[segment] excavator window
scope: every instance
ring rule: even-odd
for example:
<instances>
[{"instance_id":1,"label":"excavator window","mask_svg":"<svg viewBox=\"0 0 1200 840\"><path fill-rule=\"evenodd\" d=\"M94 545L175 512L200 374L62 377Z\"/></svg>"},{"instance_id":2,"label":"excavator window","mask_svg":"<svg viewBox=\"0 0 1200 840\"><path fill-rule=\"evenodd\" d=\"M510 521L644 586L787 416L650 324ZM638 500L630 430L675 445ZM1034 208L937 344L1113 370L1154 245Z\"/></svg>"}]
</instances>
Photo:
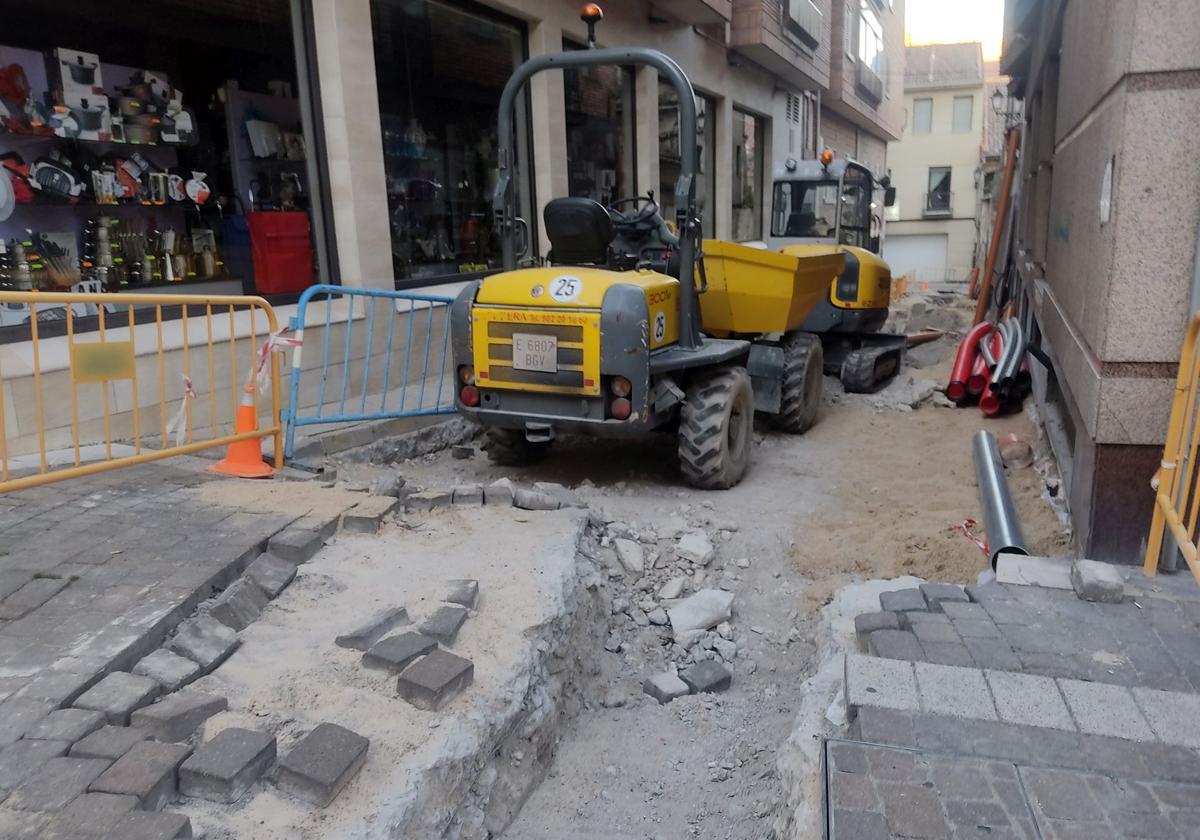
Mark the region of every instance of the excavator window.
<instances>
[{"instance_id":1,"label":"excavator window","mask_svg":"<svg viewBox=\"0 0 1200 840\"><path fill-rule=\"evenodd\" d=\"M824 238L833 236L837 226L839 182L833 180L823 181L781 181L775 183L772 222L772 235L782 237Z\"/></svg>"}]
</instances>

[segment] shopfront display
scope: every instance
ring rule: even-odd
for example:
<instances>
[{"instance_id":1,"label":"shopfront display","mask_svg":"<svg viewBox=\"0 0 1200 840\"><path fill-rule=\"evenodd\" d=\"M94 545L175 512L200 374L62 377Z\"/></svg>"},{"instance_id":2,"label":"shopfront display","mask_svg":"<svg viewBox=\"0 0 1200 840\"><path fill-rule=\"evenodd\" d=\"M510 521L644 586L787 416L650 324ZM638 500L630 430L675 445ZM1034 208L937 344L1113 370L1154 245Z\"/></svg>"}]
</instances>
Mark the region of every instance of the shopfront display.
<instances>
[{"instance_id":1,"label":"shopfront display","mask_svg":"<svg viewBox=\"0 0 1200 840\"><path fill-rule=\"evenodd\" d=\"M164 0L149 14L137 4L70 1L57 3L51 16L27 3L6 9L0 51L0 289L293 294L314 282L314 252L308 212L311 198L301 112L294 93L296 69L288 3L226 4ZM0 311L0 327L11 326L4 318L28 317Z\"/></svg>"},{"instance_id":2,"label":"shopfront display","mask_svg":"<svg viewBox=\"0 0 1200 840\"><path fill-rule=\"evenodd\" d=\"M679 174L681 142L679 127L679 100L674 88L659 80L659 124L660 204L664 212L664 218L675 220L674 188ZM715 207L711 199L715 195L716 151L715 124L716 102L708 96L696 94L697 118L697 136L695 140L698 149L700 170L696 185L696 204L703 221L703 232L706 237L713 237L715 229Z\"/></svg>"},{"instance_id":3,"label":"shopfront display","mask_svg":"<svg viewBox=\"0 0 1200 840\"><path fill-rule=\"evenodd\" d=\"M375 59L394 276L398 287L411 287L464 276L475 276L499 267L499 243L492 229L491 203L497 168L496 141L497 107L504 84L525 55L525 34L521 25L506 18L441 0L371 0ZM517 186L523 214L535 232L537 219L531 218L526 166ZM520 147L528 157L524 105L518 117Z\"/></svg>"},{"instance_id":4,"label":"shopfront display","mask_svg":"<svg viewBox=\"0 0 1200 840\"><path fill-rule=\"evenodd\" d=\"M743 242L762 239L762 189L764 174L763 141L764 120L760 117L735 109L733 113L732 210L732 234L734 241Z\"/></svg>"},{"instance_id":5,"label":"shopfront display","mask_svg":"<svg viewBox=\"0 0 1200 840\"><path fill-rule=\"evenodd\" d=\"M606 206L619 199L636 195L635 127L634 74L628 68L607 66L563 71L564 81L569 195L593 198ZM563 49L584 49L579 45L567 41Z\"/></svg>"}]
</instances>

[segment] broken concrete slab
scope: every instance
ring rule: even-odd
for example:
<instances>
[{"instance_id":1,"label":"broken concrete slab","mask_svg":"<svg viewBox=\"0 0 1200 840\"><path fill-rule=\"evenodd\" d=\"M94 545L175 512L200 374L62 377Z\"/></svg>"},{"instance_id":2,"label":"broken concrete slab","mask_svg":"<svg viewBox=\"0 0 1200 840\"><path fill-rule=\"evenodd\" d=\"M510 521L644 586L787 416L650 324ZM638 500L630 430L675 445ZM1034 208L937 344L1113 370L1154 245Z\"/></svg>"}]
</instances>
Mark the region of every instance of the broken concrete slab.
<instances>
[{"instance_id":1,"label":"broken concrete slab","mask_svg":"<svg viewBox=\"0 0 1200 840\"><path fill-rule=\"evenodd\" d=\"M461 690L470 685L473 680L474 665L471 661L439 649L435 649L406 668L398 677L397 688L399 696L418 708L429 711L435 711L441 708Z\"/></svg>"},{"instance_id":2,"label":"broken concrete slab","mask_svg":"<svg viewBox=\"0 0 1200 840\"><path fill-rule=\"evenodd\" d=\"M95 731L105 724L107 718L103 712L85 709L67 708L53 711L25 733L25 738L67 742L73 744Z\"/></svg>"},{"instance_id":3,"label":"broken concrete slab","mask_svg":"<svg viewBox=\"0 0 1200 840\"><path fill-rule=\"evenodd\" d=\"M650 624L656 626L666 626L669 622L669 617L663 608L657 607L646 614Z\"/></svg>"},{"instance_id":4,"label":"broken concrete slab","mask_svg":"<svg viewBox=\"0 0 1200 840\"><path fill-rule=\"evenodd\" d=\"M412 512L427 512L440 508L449 507L453 502L452 492L448 490L427 490L411 494L405 500L405 510Z\"/></svg>"},{"instance_id":5,"label":"broken concrete slab","mask_svg":"<svg viewBox=\"0 0 1200 840\"><path fill-rule=\"evenodd\" d=\"M137 663L132 670L134 674L151 678L158 682L164 693L174 692L199 676L201 668L198 664L187 658L163 649L159 649L149 654Z\"/></svg>"},{"instance_id":6,"label":"broken concrete slab","mask_svg":"<svg viewBox=\"0 0 1200 840\"><path fill-rule=\"evenodd\" d=\"M677 633L692 630L707 630L731 618L734 593L722 590L702 589L667 610L673 630Z\"/></svg>"},{"instance_id":7,"label":"broken concrete slab","mask_svg":"<svg viewBox=\"0 0 1200 840\"><path fill-rule=\"evenodd\" d=\"M14 790L4 802L6 807L18 810L41 811L59 811L78 796L86 791L88 787L109 765L107 760L69 757L57 757L47 761Z\"/></svg>"},{"instance_id":8,"label":"broken concrete slab","mask_svg":"<svg viewBox=\"0 0 1200 840\"><path fill-rule=\"evenodd\" d=\"M179 768L179 789L184 795L227 803L235 802L242 797L276 759L276 739L269 733L234 727L223 730L211 739L198 747L195 751Z\"/></svg>"},{"instance_id":9,"label":"broken concrete slab","mask_svg":"<svg viewBox=\"0 0 1200 840\"><path fill-rule=\"evenodd\" d=\"M880 610L898 613L913 611L923 611L928 609L928 605L920 589L916 587L902 589L879 593Z\"/></svg>"},{"instance_id":10,"label":"broken concrete slab","mask_svg":"<svg viewBox=\"0 0 1200 840\"><path fill-rule=\"evenodd\" d=\"M471 483L467 484L455 485L451 490L453 504L460 506L481 506L484 502L484 491L482 484Z\"/></svg>"},{"instance_id":11,"label":"broken concrete slab","mask_svg":"<svg viewBox=\"0 0 1200 840\"><path fill-rule=\"evenodd\" d=\"M253 581L271 599L276 598L294 579L297 569L297 564L267 552L260 555L248 567L243 575Z\"/></svg>"},{"instance_id":12,"label":"broken concrete slab","mask_svg":"<svg viewBox=\"0 0 1200 840\"><path fill-rule=\"evenodd\" d=\"M457 604L444 604L437 609L420 624L419 629L420 633L428 637L435 639L445 645L452 645L460 629L467 619L470 612L464 607Z\"/></svg>"},{"instance_id":13,"label":"broken concrete slab","mask_svg":"<svg viewBox=\"0 0 1200 840\"><path fill-rule=\"evenodd\" d=\"M1120 603L1124 596L1124 580L1117 568L1107 563L1085 559L1076 559L1071 564L1070 579L1075 592L1080 599L1088 601L1108 603Z\"/></svg>"},{"instance_id":14,"label":"broken concrete slab","mask_svg":"<svg viewBox=\"0 0 1200 840\"><path fill-rule=\"evenodd\" d=\"M659 601L672 600L679 598L685 588L688 578L680 576L669 579L660 589L658 593Z\"/></svg>"},{"instance_id":15,"label":"broken concrete slab","mask_svg":"<svg viewBox=\"0 0 1200 840\"><path fill-rule=\"evenodd\" d=\"M154 739L164 742L179 742L187 739L210 717L228 708L226 697L198 691L180 691L165 698L154 704L135 711L131 717L132 725L150 734Z\"/></svg>"},{"instance_id":16,"label":"broken concrete slab","mask_svg":"<svg viewBox=\"0 0 1200 840\"><path fill-rule=\"evenodd\" d=\"M0 799L9 791L23 783L38 767L53 758L64 756L70 744L64 740L43 740L23 739L0 750Z\"/></svg>"},{"instance_id":17,"label":"broken concrete slab","mask_svg":"<svg viewBox=\"0 0 1200 840\"><path fill-rule=\"evenodd\" d=\"M95 792L135 796L141 809L148 811L158 811L175 798L177 771L180 765L192 752L191 746L144 741L136 744L123 756L114 763L90 785L89 790Z\"/></svg>"},{"instance_id":18,"label":"broken concrete slab","mask_svg":"<svg viewBox=\"0 0 1200 840\"><path fill-rule=\"evenodd\" d=\"M645 557L643 547L637 542L629 539L617 538L612 542L619 562L626 572L639 578L644 570Z\"/></svg>"},{"instance_id":19,"label":"broken concrete slab","mask_svg":"<svg viewBox=\"0 0 1200 840\"><path fill-rule=\"evenodd\" d=\"M200 667L202 674L207 674L223 662L236 650L240 643L235 631L208 616L199 616L181 624L174 637L167 645L168 649L197 663Z\"/></svg>"},{"instance_id":20,"label":"broken concrete slab","mask_svg":"<svg viewBox=\"0 0 1200 840\"><path fill-rule=\"evenodd\" d=\"M456 579L448 582L449 591L443 600L447 603L459 605L469 609L474 609L477 602L479 587L478 581L473 579Z\"/></svg>"},{"instance_id":21,"label":"broken concrete slab","mask_svg":"<svg viewBox=\"0 0 1200 840\"><path fill-rule=\"evenodd\" d=\"M918 588L927 602L929 610L933 612L942 612L945 603L966 603L970 601L963 588L954 584L940 583L921 583Z\"/></svg>"},{"instance_id":22,"label":"broken concrete slab","mask_svg":"<svg viewBox=\"0 0 1200 840\"><path fill-rule=\"evenodd\" d=\"M258 619L269 600L264 592L252 580L242 577L235 581L215 599L209 608L209 615L234 631L240 631Z\"/></svg>"},{"instance_id":23,"label":"broken concrete slab","mask_svg":"<svg viewBox=\"0 0 1200 840\"><path fill-rule=\"evenodd\" d=\"M511 479L501 478L484 487L484 503L489 506L512 507L515 494L515 487Z\"/></svg>"},{"instance_id":24,"label":"broken concrete slab","mask_svg":"<svg viewBox=\"0 0 1200 840\"><path fill-rule=\"evenodd\" d=\"M687 684L692 693L714 693L723 691L730 687L732 679L732 673L723 666L711 660L705 660L687 669L680 674L680 678Z\"/></svg>"},{"instance_id":25,"label":"broken concrete slab","mask_svg":"<svg viewBox=\"0 0 1200 840\"><path fill-rule=\"evenodd\" d=\"M690 687L676 675L668 672L664 672L647 677L643 685L643 692L652 697L661 704L665 704L679 697L685 696L690 693Z\"/></svg>"},{"instance_id":26,"label":"broken concrete slab","mask_svg":"<svg viewBox=\"0 0 1200 840\"><path fill-rule=\"evenodd\" d=\"M152 738L152 734L139 728L105 725L73 745L68 752L71 757L102 759L110 763L124 755L134 744Z\"/></svg>"},{"instance_id":27,"label":"broken concrete slab","mask_svg":"<svg viewBox=\"0 0 1200 840\"><path fill-rule=\"evenodd\" d=\"M74 704L75 708L95 710L104 713L109 723L115 725L127 725L132 711L150 703L161 691L160 684L151 678L115 671L104 678L92 688L77 698Z\"/></svg>"},{"instance_id":28,"label":"broken concrete slab","mask_svg":"<svg viewBox=\"0 0 1200 840\"><path fill-rule=\"evenodd\" d=\"M675 548L676 556L683 560L694 563L699 566L708 566L715 554L715 549L705 532L694 531L685 534L678 539Z\"/></svg>"},{"instance_id":29,"label":"broken concrete slab","mask_svg":"<svg viewBox=\"0 0 1200 840\"><path fill-rule=\"evenodd\" d=\"M268 544L268 552L274 555L297 565L305 563L315 555L324 545L326 537L317 529L302 528L294 524L269 538Z\"/></svg>"},{"instance_id":30,"label":"broken concrete slab","mask_svg":"<svg viewBox=\"0 0 1200 840\"><path fill-rule=\"evenodd\" d=\"M342 528L346 533L373 534L378 531L385 517L392 513L399 506L399 500L390 496L378 495L368 497L343 513L342 520Z\"/></svg>"},{"instance_id":31,"label":"broken concrete slab","mask_svg":"<svg viewBox=\"0 0 1200 840\"><path fill-rule=\"evenodd\" d=\"M365 651L397 627L410 623L406 608L401 606L387 608L376 613L356 628L335 638L335 645L344 648Z\"/></svg>"},{"instance_id":32,"label":"broken concrete slab","mask_svg":"<svg viewBox=\"0 0 1200 840\"><path fill-rule=\"evenodd\" d=\"M1008 553L1004 553L998 556L996 564L996 581L1001 584L1024 585L1067 590L1073 589L1070 577L1071 561L1064 558L1035 557Z\"/></svg>"},{"instance_id":33,"label":"broken concrete slab","mask_svg":"<svg viewBox=\"0 0 1200 840\"><path fill-rule=\"evenodd\" d=\"M398 674L415 659L436 649L438 644L436 640L415 632L407 632L383 639L372 646L363 656L363 664L367 667L383 669Z\"/></svg>"},{"instance_id":34,"label":"broken concrete slab","mask_svg":"<svg viewBox=\"0 0 1200 840\"><path fill-rule=\"evenodd\" d=\"M536 511L555 511L561 507L560 501L552 495L535 490L519 487L514 490L514 506L525 510Z\"/></svg>"},{"instance_id":35,"label":"broken concrete slab","mask_svg":"<svg viewBox=\"0 0 1200 840\"><path fill-rule=\"evenodd\" d=\"M305 736L279 761L275 777L276 788L322 807L326 807L365 764L370 740L342 726L327 722L320 724Z\"/></svg>"},{"instance_id":36,"label":"broken concrete slab","mask_svg":"<svg viewBox=\"0 0 1200 840\"><path fill-rule=\"evenodd\" d=\"M151 812L134 810L129 812L114 826L112 836L119 837L123 840L180 840L193 837L190 819L184 815L172 812Z\"/></svg>"}]
</instances>

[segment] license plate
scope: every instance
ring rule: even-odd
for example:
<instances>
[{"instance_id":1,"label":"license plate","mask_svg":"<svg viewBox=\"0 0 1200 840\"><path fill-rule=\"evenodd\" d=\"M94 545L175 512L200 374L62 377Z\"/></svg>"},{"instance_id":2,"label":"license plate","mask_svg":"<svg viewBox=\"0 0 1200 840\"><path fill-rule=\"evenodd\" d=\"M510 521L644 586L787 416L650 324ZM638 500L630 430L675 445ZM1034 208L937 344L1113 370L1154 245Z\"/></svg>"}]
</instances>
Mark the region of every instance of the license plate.
<instances>
[{"instance_id":1,"label":"license plate","mask_svg":"<svg viewBox=\"0 0 1200 840\"><path fill-rule=\"evenodd\" d=\"M513 333L513 369L521 370L556 373L558 369L557 362L557 337L544 335Z\"/></svg>"}]
</instances>

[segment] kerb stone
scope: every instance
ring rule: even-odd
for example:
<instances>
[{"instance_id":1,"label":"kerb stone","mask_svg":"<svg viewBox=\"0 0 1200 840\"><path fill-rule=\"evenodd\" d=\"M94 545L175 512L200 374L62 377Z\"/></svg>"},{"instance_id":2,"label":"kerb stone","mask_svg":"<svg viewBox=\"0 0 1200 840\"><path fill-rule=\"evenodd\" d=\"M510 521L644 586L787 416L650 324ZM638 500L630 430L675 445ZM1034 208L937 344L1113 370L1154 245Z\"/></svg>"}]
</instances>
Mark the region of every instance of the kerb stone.
<instances>
[{"instance_id":1,"label":"kerb stone","mask_svg":"<svg viewBox=\"0 0 1200 840\"><path fill-rule=\"evenodd\" d=\"M169 693L177 690L190 682L200 675L200 666L188 658L180 656L165 649L159 649L147 655L134 666L133 673L153 679L160 684L164 692Z\"/></svg>"},{"instance_id":2,"label":"kerb stone","mask_svg":"<svg viewBox=\"0 0 1200 840\"><path fill-rule=\"evenodd\" d=\"M332 723L322 723L302 738L279 762L275 777L275 785L281 790L321 807L326 807L358 772L366 761L369 744L368 739L350 730Z\"/></svg>"},{"instance_id":3,"label":"kerb stone","mask_svg":"<svg viewBox=\"0 0 1200 840\"><path fill-rule=\"evenodd\" d=\"M241 576L216 598L209 609L209 614L218 621L235 631L241 630L257 620L269 600L264 592L252 580Z\"/></svg>"},{"instance_id":4,"label":"kerb stone","mask_svg":"<svg viewBox=\"0 0 1200 840\"><path fill-rule=\"evenodd\" d=\"M356 628L335 638L335 645L344 648L365 651L395 628L410 623L406 608L401 606L387 608L376 613Z\"/></svg>"},{"instance_id":5,"label":"kerb stone","mask_svg":"<svg viewBox=\"0 0 1200 840\"><path fill-rule=\"evenodd\" d=\"M511 507L514 501L515 487L510 479L502 478L484 487L484 503L489 506Z\"/></svg>"},{"instance_id":6,"label":"kerb stone","mask_svg":"<svg viewBox=\"0 0 1200 840\"><path fill-rule=\"evenodd\" d=\"M395 510L399 504L399 500L390 496L370 496L345 512L342 518L342 529L348 533L373 534L377 532L384 518Z\"/></svg>"},{"instance_id":7,"label":"kerb stone","mask_svg":"<svg viewBox=\"0 0 1200 840\"><path fill-rule=\"evenodd\" d=\"M158 811L175 798L177 769L191 752L191 747L179 744L166 744L146 741L136 744L93 782L89 789L94 792L128 795L137 797L140 808L147 811Z\"/></svg>"},{"instance_id":8,"label":"kerb stone","mask_svg":"<svg viewBox=\"0 0 1200 840\"><path fill-rule=\"evenodd\" d=\"M262 554L247 567L244 576L253 581L271 599L276 598L294 579L297 569L296 564L268 552Z\"/></svg>"},{"instance_id":9,"label":"kerb stone","mask_svg":"<svg viewBox=\"0 0 1200 840\"><path fill-rule=\"evenodd\" d=\"M446 604L441 606L420 625L419 630L424 635L437 640L444 644L452 645L460 629L467 619L469 611L463 606L456 604Z\"/></svg>"},{"instance_id":10,"label":"kerb stone","mask_svg":"<svg viewBox=\"0 0 1200 840\"><path fill-rule=\"evenodd\" d=\"M151 678L114 671L77 699L73 705L77 708L94 710L104 713L109 723L116 725L128 725L131 712L151 702L161 691L160 685Z\"/></svg>"},{"instance_id":11,"label":"kerb stone","mask_svg":"<svg viewBox=\"0 0 1200 840\"><path fill-rule=\"evenodd\" d=\"M1069 730L1075 730L1069 711L1055 681L1047 677L1001 671L987 670L985 675L992 692L1000 719L1009 723Z\"/></svg>"},{"instance_id":12,"label":"kerb stone","mask_svg":"<svg viewBox=\"0 0 1200 840\"><path fill-rule=\"evenodd\" d=\"M972 668L946 666L917 661L914 666L921 706L924 711L933 714L983 720L997 720L998 716L982 671Z\"/></svg>"},{"instance_id":13,"label":"kerb stone","mask_svg":"<svg viewBox=\"0 0 1200 840\"><path fill-rule=\"evenodd\" d=\"M59 811L79 795L85 792L90 784L110 765L107 760L66 757L59 757L48 760L10 794L4 803L6 807L18 810L41 811Z\"/></svg>"},{"instance_id":14,"label":"kerb stone","mask_svg":"<svg viewBox=\"0 0 1200 840\"><path fill-rule=\"evenodd\" d=\"M1086 559L1075 559L1072 564L1070 572L1070 579L1078 598L1088 601L1111 603L1120 603L1124 596L1124 583L1120 572L1110 564Z\"/></svg>"},{"instance_id":15,"label":"kerb stone","mask_svg":"<svg viewBox=\"0 0 1200 840\"><path fill-rule=\"evenodd\" d=\"M473 664L468 660L439 649L431 652L406 668L399 676L397 686L398 694L417 708L430 711L438 710L460 691L473 682Z\"/></svg>"},{"instance_id":16,"label":"kerb stone","mask_svg":"<svg viewBox=\"0 0 1200 840\"><path fill-rule=\"evenodd\" d=\"M438 508L449 507L453 501L452 491L447 490L429 490L410 494L405 501L405 507L407 511L418 512L427 512Z\"/></svg>"},{"instance_id":17,"label":"kerb stone","mask_svg":"<svg viewBox=\"0 0 1200 840\"><path fill-rule=\"evenodd\" d=\"M996 570L996 581L1003 584L1022 585L1069 590L1073 589L1070 577L1071 562L1065 559L1041 557L1029 557L1005 552L997 557Z\"/></svg>"},{"instance_id":18,"label":"kerb stone","mask_svg":"<svg viewBox=\"0 0 1200 840\"><path fill-rule=\"evenodd\" d=\"M190 659L199 665L202 674L207 674L219 665L235 651L240 643L235 631L208 616L200 616L181 624L174 637L166 646L172 651Z\"/></svg>"},{"instance_id":19,"label":"kerb stone","mask_svg":"<svg viewBox=\"0 0 1200 840\"><path fill-rule=\"evenodd\" d=\"M847 655L845 662L844 690L848 716L853 718L860 707L867 706L915 712L919 710L919 696L912 664L907 662L859 655Z\"/></svg>"},{"instance_id":20,"label":"kerb stone","mask_svg":"<svg viewBox=\"0 0 1200 840\"><path fill-rule=\"evenodd\" d=\"M484 490L482 485L473 483L469 484L455 485L452 489L452 496L453 504L463 506L481 506L484 502Z\"/></svg>"},{"instance_id":21,"label":"kerb stone","mask_svg":"<svg viewBox=\"0 0 1200 840\"><path fill-rule=\"evenodd\" d=\"M537 511L555 511L561 507L560 501L552 495L535 490L517 487L514 493L513 505L524 510Z\"/></svg>"},{"instance_id":22,"label":"kerb stone","mask_svg":"<svg viewBox=\"0 0 1200 840\"><path fill-rule=\"evenodd\" d=\"M268 542L268 551L274 555L297 565L305 563L315 555L324 545L325 538L317 529L302 528L292 525L271 537Z\"/></svg>"},{"instance_id":23,"label":"kerb stone","mask_svg":"<svg viewBox=\"0 0 1200 840\"><path fill-rule=\"evenodd\" d=\"M728 669L711 660L705 660L689 668L681 673L680 677L688 686L692 693L715 693L723 691L730 687L732 680L732 675Z\"/></svg>"},{"instance_id":24,"label":"kerb stone","mask_svg":"<svg viewBox=\"0 0 1200 840\"><path fill-rule=\"evenodd\" d=\"M1138 707L1130 690L1123 686L1059 678L1058 683L1074 719L1083 733L1116 737L1140 741L1154 741L1154 734Z\"/></svg>"},{"instance_id":25,"label":"kerb stone","mask_svg":"<svg viewBox=\"0 0 1200 840\"><path fill-rule=\"evenodd\" d=\"M239 800L276 759L276 739L267 733L239 728L227 728L200 746L179 768L179 789L185 795L220 802L230 803Z\"/></svg>"},{"instance_id":26,"label":"kerb stone","mask_svg":"<svg viewBox=\"0 0 1200 840\"><path fill-rule=\"evenodd\" d=\"M665 704L676 698L689 694L690 688L684 681L674 674L663 672L647 678L643 685L643 692L652 697L661 704Z\"/></svg>"},{"instance_id":27,"label":"kerb stone","mask_svg":"<svg viewBox=\"0 0 1200 840\"><path fill-rule=\"evenodd\" d=\"M187 739L210 717L228 708L227 700L223 697L197 691L182 691L171 695L152 705L135 711L132 716L132 726L148 733L157 741L168 742L179 742Z\"/></svg>"},{"instance_id":28,"label":"kerb stone","mask_svg":"<svg viewBox=\"0 0 1200 840\"><path fill-rule=\"evenodd\" d=\"M436 640L414 632L409 632L386 638L373 645L363 656L363 664L368 667L384 669L394 673L399 673L415 659L437 648Z\"/></svg>"}]
</instances>

